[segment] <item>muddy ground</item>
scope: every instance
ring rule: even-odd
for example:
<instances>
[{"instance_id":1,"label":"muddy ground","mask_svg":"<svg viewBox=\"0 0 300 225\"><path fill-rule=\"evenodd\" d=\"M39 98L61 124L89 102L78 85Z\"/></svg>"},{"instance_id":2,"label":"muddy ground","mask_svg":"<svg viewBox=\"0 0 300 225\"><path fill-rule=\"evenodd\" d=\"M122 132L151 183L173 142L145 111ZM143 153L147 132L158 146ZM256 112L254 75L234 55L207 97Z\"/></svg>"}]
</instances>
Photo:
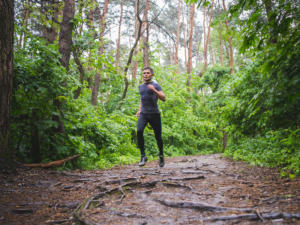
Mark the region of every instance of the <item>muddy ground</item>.
<instances>
[{"instance_id":1,"label":"muddy ground","mask_svg":"<svg viewBox=\"0 0 300 225\"><path fill-rule=\"evenodd\" d=\"M147 225L168 224L172 225L181 224L300 224L300 178L291 179L281 178L278 170L274 169L256 167L240 162L235 162L218 154L213 155L166 158L166 164L164 168L159 168L156 161L149 162L145 167L139 168L137 164L117 167L108 170L59 172L52 169L33 169L19 168L16 174L0 175L0 224L15 225L84 224L88 225L105 224L142 224Z\"/></svg>"}]
</instances>

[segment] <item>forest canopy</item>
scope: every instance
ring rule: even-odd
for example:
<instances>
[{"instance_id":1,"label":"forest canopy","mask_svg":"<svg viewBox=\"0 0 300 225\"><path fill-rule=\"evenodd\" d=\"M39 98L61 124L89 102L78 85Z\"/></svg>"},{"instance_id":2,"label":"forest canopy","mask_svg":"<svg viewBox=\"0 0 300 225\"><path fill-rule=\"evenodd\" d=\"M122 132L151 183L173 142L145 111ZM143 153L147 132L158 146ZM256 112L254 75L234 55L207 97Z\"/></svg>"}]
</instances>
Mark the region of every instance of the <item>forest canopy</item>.
<instances>
[{"instance_id":1,"label":"forest canopy","mask_svg":"<svg viewBox=\"0 0 300 225\"><path fill-rule=\"evenodd\" d=\"M48 162L80 154L78 159L65 164L63 168L79 168L90 169L111 167L115 165L134 163L139 160L136 137L136 115L139 105L138 85L142 83L141 71L143 67L150 66L154 69L155 79L161 85L168 101L159 103L162 118L165 152L167 156L220 153L238 160L243 160L255 165L279 167L282 175L293 177L300 174L300 18L300 9L298 0L227 1L173 0L118 0L114 1L102 0L28 0L24 1L14 0L13 81L10 120L10 142L17 161L24 163ZM149 126L145 131L146 150L152 159L156 158L158 153L153 132Z\"/></svg>"}]
</instances>

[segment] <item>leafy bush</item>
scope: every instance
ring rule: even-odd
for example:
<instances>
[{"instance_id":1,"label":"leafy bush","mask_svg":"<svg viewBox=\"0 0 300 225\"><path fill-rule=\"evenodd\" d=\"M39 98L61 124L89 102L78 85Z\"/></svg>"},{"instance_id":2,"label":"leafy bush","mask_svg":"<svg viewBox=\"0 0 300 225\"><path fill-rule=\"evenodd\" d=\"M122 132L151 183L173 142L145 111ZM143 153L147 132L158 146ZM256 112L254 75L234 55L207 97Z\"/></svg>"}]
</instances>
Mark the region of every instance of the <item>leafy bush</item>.
<instances>
[{"instance_id":1,"label":"leafy bush","mask_svg":"<svg viewBox=\"0 0 300 225\"><path fill-rule=\"evenodd\" d=\"M240 136L236 142L232 143L228 147L225 153L226 156L230 156L237 160L243 160L248 162L254 165L277 167L281 168L281 174L284 175L288 175L288 174L292 177L300 174L300 129L295 130L285 129L274 131L269 131L262 135L258 135L254 137L250 137Z\"/></svg>"}]
</instances>

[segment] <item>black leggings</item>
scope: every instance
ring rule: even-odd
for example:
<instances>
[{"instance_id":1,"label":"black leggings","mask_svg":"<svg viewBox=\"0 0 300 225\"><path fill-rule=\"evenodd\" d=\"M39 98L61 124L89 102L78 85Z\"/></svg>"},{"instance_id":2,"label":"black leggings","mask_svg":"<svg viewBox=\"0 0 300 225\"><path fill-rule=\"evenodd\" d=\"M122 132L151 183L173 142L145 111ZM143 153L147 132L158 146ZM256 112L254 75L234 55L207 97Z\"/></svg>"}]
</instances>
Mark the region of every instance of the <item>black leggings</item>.
<instances>
[{"instance_id":1,"label":"black leggings","mask_svg":"<svg viewBox=\"0 0 300 225\"><path fill-rule=\"evenodd\" d=\"M154 131L156 140L159 150L159 153L162 157L163 155L163 143L161 135L162 127L161 123L161 119L160 114L145 114L141 113L138 120L137 127L137 136L138 146L140 150L141 154L141 156L145 156L144 145L144 138L143 133L145 128L148 122L150 124Z\"/></svg>"}]
</instances>

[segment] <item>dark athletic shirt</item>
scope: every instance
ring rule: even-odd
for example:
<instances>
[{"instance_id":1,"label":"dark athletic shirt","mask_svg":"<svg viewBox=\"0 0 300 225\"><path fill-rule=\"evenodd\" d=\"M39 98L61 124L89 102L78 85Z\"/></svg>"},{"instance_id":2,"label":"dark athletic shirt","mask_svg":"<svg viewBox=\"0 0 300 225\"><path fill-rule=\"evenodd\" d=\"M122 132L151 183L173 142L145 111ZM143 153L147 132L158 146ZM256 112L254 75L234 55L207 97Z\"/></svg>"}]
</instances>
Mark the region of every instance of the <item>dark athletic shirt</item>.
<instances>
[{"instance_id":1,"label":"dark athletic shirt","mask_svg":"<svg viewBox=\"0 0 300 225\"><path fill-rule=\"evenodd\" d=\"M141 98L141 102L142 106L141 109L141 113L147 114L151 114L156 113L154 114L159 114L160 112L157 105L158 97L154 92L147 87L148 84L152 84L155 88L157 91L161 91L162 89L160 85L157 83L152 81L148 83L144 83L139 86L139 90Z\"/></svg>"}]
</instances>

